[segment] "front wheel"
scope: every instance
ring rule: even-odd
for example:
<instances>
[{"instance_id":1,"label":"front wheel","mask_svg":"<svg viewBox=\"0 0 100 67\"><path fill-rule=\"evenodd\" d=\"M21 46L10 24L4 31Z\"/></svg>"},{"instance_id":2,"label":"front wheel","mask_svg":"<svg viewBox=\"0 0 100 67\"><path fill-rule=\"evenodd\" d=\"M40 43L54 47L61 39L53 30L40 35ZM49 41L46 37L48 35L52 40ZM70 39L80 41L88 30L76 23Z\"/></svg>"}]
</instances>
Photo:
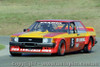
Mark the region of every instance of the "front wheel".
<instances>
[{"instance_id":1,"label":"front wheel","mask_svg":"<svg viewBox=\"0 0 100 67\"><path fill-rule=\"evenodd\" d=\"M92 51L92 46L93 44L92 39L90 39L88 44L86 46L85 44L84 51L84 52L89 53Z\"/></svg>"},{"instance_id":2,"label":"front wheel","mask_svg":"<svg viewBox=\"0 0 100 67\"><path fill-rule=\"evenodd\" d=\"M13 56L21 56L23 54L21 53L15 53L11 52L9 53Z\"/></svg>"},{"instance_id":3,"label":"front wheel","mask_svg":"<svg viewBox=\"0 0 100 67\"><path fill-rule=\"evenodd\" d=\"M21 56L23 54L21 53L12 52L10 51L11 47L11 46L9 46L9 51L12 57L13 56Z\"/></svg>"},{"instance_id":4,"label":"front wheel","mask_svg":"<svg viewBox=\"0 0 100 67\"><path fill-rule=\"evenodd\" d=\"M58 55L62 56L65 55L65 47L66 49L65 45L65 41L63 40L62 40L59 45L58 51Z\"/></svg>"}]
</instances>

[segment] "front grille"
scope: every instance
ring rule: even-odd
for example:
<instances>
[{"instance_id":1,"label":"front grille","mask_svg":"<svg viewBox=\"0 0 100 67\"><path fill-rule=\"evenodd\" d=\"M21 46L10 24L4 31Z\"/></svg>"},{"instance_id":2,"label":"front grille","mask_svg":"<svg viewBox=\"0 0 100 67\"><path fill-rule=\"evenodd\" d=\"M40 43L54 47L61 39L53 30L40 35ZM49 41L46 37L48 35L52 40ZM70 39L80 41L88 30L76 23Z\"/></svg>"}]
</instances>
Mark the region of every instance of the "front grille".
<instances>
[{"instance_id":1,"label":"front grille","mask_svg":"<svg viewBox=\"0 0 100 67\"><path fill-rule=\"evenodd\" d=\"M42 49L42 47L22 47L22 46L19 48L28 49Z\"/></svg>"},{"instance_id":2,"label":"front grille","mask_svg":"<svg viewBox=\"0 0 100 67\"><path fill-rule=\"evenodd\" d=\"M42 43L42 38L19 38L19 42L31 42Z\"/></svg>"}]
</instances>

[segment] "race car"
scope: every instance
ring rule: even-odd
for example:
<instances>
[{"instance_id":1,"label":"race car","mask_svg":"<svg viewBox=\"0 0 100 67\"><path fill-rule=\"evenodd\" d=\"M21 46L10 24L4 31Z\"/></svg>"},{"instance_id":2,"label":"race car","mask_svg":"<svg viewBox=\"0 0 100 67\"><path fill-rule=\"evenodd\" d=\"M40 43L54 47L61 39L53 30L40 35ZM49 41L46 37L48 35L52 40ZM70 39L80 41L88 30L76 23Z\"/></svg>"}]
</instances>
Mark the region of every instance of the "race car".
<instances>
[{"instance_id":1,"label":"race car","mask_svg":"<svg viewBox=\"0 0 100 67\"><path fill-rule=\"evenodd\" d=\"M90 53L92 51L92 47L94 47L97 42L96 39L96 35L95 31L93 27L85 27L81 21L77 20L38 20L32 24L29 28L23 30L23 32L11 35L10 41L11 40L9 44L10 50L9 50L11 55L14 56L20 56L24 53L44 53L55 54L61 56L65 55L65 53L73 52L75 51L79 51L83 50L85 52Z\"/></svg>"}]
</instances>

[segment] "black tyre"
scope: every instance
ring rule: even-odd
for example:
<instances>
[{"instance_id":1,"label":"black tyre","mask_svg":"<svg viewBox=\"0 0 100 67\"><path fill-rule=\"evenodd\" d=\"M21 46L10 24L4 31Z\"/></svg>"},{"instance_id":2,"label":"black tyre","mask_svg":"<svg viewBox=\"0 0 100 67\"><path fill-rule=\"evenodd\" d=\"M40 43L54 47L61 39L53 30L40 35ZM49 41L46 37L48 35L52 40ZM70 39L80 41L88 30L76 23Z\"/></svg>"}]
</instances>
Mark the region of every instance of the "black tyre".
<instances>
[{"instance_id":1,"label":"black tyre","mask_svg":"<svg viewBox=\"0 0 100 67\"><path fill-rule=\"evenodd\" d=\"M65 42L66 41L62 40L61 41L59 45L58 51L58 55L62 56L65 55L65 49L66 51Z\"/></svg>"},{"instance_id":2,"label":"black tyre","mask_svg":"<svg viewBox=\"0 0 100 67\"><path fill-rule=\"evenodd\" d=\"M92 49L93 43L92 39L90 38L89 42L86 46L85 44L84 51L86 53L91 53Z\"/></svg>"},{"instance_id":3,"label":"black tyre","mask_svg":"<svg viewBox=\"0 0 100 67\"><path fill-rule=\"evenodd\" d=\"M21 56L22 54L23 53L18 53L12 52L10 51L11 47L11 46L9 46L9 51L12 56Z\"/></svg>"},{"instance_id":4,"label":"black tyre","mask_svg":"<svg viewBox=\"0 0 100 67\"><path fill-rule=\"evenodd\" d=\"M21 53L15 53L11 52L9 53L13 56L21 56L23 54Z\"/></svg>"}]
</instances>

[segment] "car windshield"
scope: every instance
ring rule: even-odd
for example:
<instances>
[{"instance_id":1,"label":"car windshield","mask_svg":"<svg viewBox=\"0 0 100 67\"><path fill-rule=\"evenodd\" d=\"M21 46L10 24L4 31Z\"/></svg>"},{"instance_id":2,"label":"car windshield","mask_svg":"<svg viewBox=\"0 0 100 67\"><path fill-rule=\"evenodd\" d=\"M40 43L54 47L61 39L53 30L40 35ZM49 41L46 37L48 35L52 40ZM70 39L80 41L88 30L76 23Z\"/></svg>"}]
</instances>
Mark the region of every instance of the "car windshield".
<instances>
[{"instance_id":1,"label":"car windshield","mask_svg":"<svg viewBox=\"0 0 100 67\"><path fill-rule=\"evenodd\" d=\"M62 22L35 22L35 23L31 25L28 29L31 31L36 31L47 32L45 31L52 32L67 32L68 30L68 23Z\"/></svg>"}]
</instances>

